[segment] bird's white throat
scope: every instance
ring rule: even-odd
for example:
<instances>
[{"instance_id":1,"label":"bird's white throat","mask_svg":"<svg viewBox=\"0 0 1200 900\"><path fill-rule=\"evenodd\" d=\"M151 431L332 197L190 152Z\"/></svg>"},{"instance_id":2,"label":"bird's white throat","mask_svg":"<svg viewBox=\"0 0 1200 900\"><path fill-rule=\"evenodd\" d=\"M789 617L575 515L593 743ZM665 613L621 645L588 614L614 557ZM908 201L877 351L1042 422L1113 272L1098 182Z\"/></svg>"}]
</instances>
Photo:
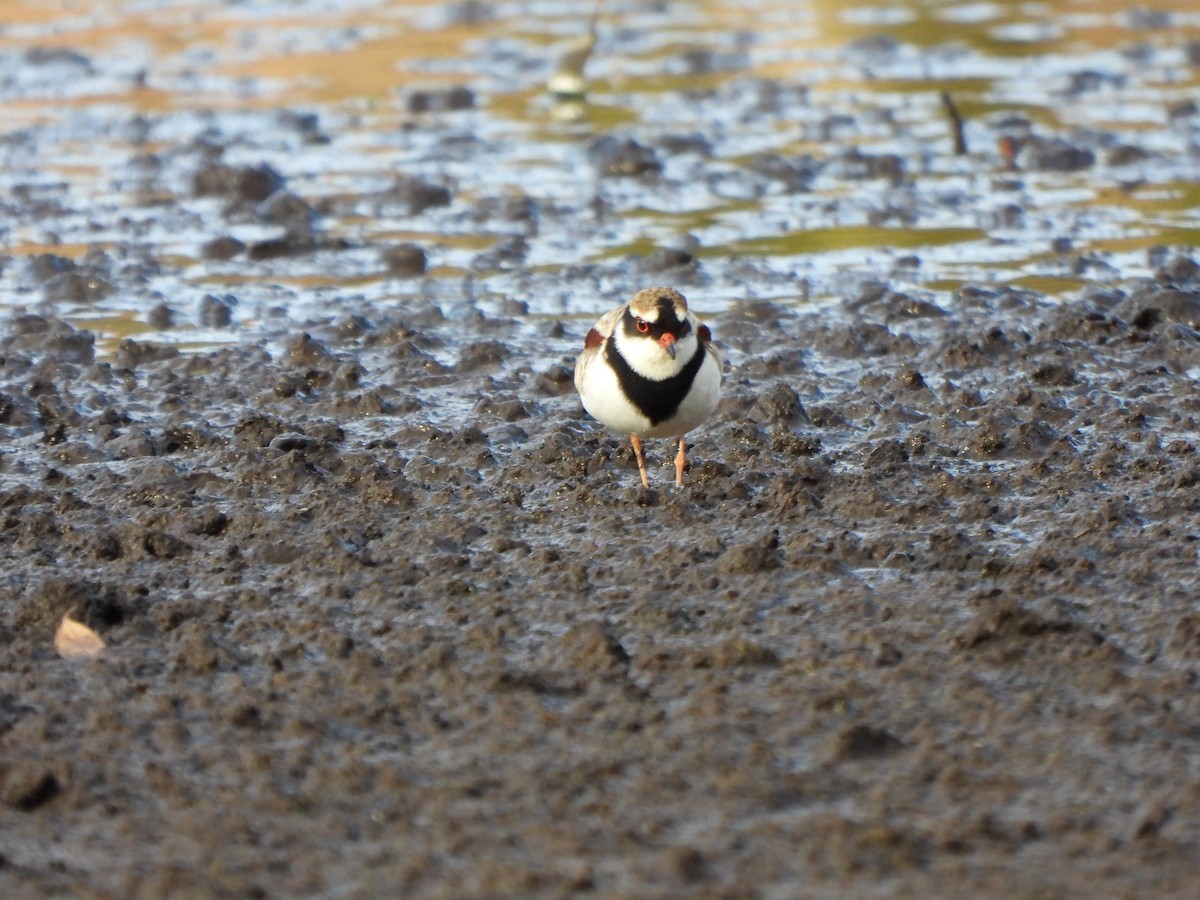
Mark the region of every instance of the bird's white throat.
<instances>
[{"instance_id":1,"label":"bird's white throat","mask_svg":"<svg viewBox=\"0 0 1200 900\"><path fill-rule=\"evenodd\" d=\"M642 337L632 338L625 334L618 328L614 335L617 350L635 372L649 379L660 381L670 378L682 371L698 350L698 341L694 332L689 333L680 338L675 344L676 354L674 358L653 339Z\"/></svg>"}]
</instances>

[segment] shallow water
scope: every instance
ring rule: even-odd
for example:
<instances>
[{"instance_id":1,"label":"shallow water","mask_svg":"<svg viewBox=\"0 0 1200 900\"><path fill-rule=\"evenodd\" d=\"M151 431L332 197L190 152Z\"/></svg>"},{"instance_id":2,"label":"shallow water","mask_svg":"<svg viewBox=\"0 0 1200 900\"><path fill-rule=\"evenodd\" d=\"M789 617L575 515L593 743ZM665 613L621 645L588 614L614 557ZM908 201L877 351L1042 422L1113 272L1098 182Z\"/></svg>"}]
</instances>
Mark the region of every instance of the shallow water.
<instances>
[{"instance_id":1,"label":"shallow water","mask_svg":"<svg viewBox=\"0 0 1200 900\"><path fill-rule=\"evenodd\" d=\"M545 88L563 52L588 31L588 17L559 4L241 4L235 8L165 3L14 7L0 44L0 96L8 116L0 185L12 196L3 246L17 259L49 251L78 261L89 249L139 255L137 288L53 300L17 261L4 267L2 304L50 310L97 331L104 345L130 334L192 346L269 336L283 305L292 324L363 300L403 304L413 294L454 302L468 277L479 300L519 298L537 315L589 317L621 292L626 259L684 247L703 263L701 307L715 312L749 296L799 303L844 295L882 275L939 303L964 282L1009 283L1062 294L1092 282L1145 276L1150 246L1197 242L1197 67L1200 13L1180 0L1133 12L1122 3L979 4L602 4L582 104L557 103ZM311 227L331 249L268 259L204 260L201 247L218 235L253 244L286 231L260 210L221 215L228 198L198 197L192 182L207 134L217 135L228 164L271 165L313 209ZM587 153L589 141L606 132L643 140L662 177L602 178ZM411 214L409 204L371 201L400 172L451 188L451 203ZM413 241L429 253L425 278L391 279L380 264L378 246ZM237 298L233 328L197 328L199 299L216 291ZM413 113L415 93L466 85L472 109ZM968 155L956 156L940 92L950 92L964 120ZM996 141L1031 137L1067 145L1023 149L1008 173ZM557 282L563 270L588 267L592 291L563 291ZM146 321L158 302L179 313L169 330ZM593 224L597 203L607 211L602 229Z\"/></svg>"}]
</instances>

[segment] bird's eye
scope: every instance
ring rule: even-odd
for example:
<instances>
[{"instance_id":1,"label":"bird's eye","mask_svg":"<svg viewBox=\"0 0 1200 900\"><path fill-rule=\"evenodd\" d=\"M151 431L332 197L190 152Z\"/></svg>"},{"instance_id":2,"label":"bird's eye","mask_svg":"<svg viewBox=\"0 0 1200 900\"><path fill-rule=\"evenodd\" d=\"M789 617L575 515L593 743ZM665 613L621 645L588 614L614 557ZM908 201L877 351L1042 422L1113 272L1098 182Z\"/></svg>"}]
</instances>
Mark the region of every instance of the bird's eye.
<instances>
[{"instance_id":1,"label":"bird's eye","mask_svg":"<svg viewBox=\"0 0 1200 900\"><path fill-rule=\"evenodd\" d=\"M643 319L639 318L636 321L636 326L638 331L642 333L646 333L650 331L650 326L648 322Z\"/></svg>"}]
</instances>

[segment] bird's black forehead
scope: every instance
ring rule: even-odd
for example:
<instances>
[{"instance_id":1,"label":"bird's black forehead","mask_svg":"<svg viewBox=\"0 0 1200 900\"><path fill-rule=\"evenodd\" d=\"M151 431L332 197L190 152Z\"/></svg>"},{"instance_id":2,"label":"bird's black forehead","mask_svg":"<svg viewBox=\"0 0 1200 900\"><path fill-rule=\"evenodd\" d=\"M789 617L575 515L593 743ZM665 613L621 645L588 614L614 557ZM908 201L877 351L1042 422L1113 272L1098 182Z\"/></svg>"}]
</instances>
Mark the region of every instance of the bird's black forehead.
<instances>
[{"instance_id":1,"label":"bird's black forehead","mask_svg":"<svg viewBox=\"0 0 1200 900\"><path fill-rule=\"evenodd\" d=\"M670 297L660 296L657 300L656 305L658 309L658 322L668 328L680 324L681 320L678 318L675 304Z\"/></svg>"},{"instance_id":2,"label":"bird's black forehead","mask_svg":"<svg viewBox=\"0 0 1200 900\"><path fill-rule=\"evenodd\" d=\"M669 296L656 297L655 306L657 314L653 322L659 332L677 332L686 324L686 320L681 320L678 316L675 304ZM627 309L624 318L627 326L632 326L638 318L631 309Z\"/></svg>"}]
</instances>

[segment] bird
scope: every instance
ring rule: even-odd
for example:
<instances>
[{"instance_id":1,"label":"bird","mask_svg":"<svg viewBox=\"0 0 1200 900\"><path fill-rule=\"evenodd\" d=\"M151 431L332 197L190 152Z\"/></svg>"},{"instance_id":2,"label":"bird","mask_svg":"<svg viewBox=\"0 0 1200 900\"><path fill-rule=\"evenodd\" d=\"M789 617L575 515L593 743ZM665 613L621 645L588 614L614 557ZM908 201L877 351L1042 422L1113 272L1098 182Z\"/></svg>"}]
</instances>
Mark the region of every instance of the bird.
<instances>
[{"instance_id":1,"label":"bird","mask_svg":"<svg viewBox=\"0 0 1200 900\"><path fill-rule=\"evenodd\" d=\"M685 435L708 418L719 402L723 363L708 328L689 310L684 296L672 287L658 286L640 290L628 301L602 316L587 333L583 350L575 363L574 382L585 410L604 426L630 437L644 488L650 488L643 452L644 438L679 437L679 448L675 458L676 488L682 488L685 459Z\"/></svg>"}]
</instances>

